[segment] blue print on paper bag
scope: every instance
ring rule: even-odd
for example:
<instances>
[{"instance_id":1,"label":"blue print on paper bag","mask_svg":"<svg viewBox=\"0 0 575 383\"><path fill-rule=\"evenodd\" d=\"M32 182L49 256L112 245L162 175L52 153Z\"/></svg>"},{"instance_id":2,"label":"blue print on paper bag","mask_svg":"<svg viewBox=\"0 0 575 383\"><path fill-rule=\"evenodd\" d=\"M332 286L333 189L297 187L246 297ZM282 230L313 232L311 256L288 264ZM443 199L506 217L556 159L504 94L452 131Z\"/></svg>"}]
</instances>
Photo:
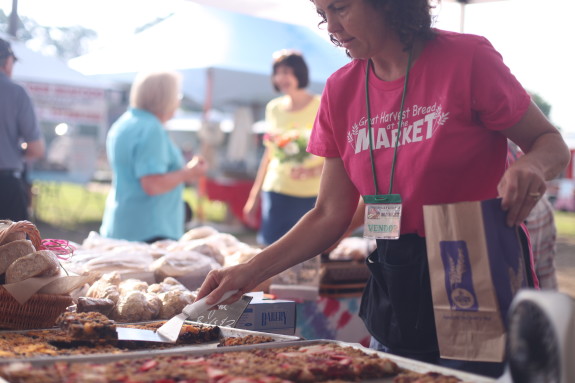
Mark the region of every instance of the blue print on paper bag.
<instances>
[{"instance_id":1,"label":"blue print on paper bag","mask_svg":"<svg viewBox=\"0 0 575 383\"><path fill-rule=\"evenodd\" d=\"M493 199L481 202L483 222L492 278L495 288L503 321L506 323L507 312L514 296L519 289L530 286L528 282L527 269L524 258L524 253L519 235L520 227L509 227L505 224L506 214L501 207L501 199Z\"/></svg>"},{"instance_id":2,"label":"blue print on paper bag","mask_svg":"<svg viewBox=\"0 0 575 383\"><path fill-rule=\"evenodd\" d=\"M445 284L448 297L452 310L459 311L478 311L478 306L477 299L473 285L472 271L467 247L465 241L440 241L440 246L441 256L445 273Z\"/></svg>"}]
</instances>

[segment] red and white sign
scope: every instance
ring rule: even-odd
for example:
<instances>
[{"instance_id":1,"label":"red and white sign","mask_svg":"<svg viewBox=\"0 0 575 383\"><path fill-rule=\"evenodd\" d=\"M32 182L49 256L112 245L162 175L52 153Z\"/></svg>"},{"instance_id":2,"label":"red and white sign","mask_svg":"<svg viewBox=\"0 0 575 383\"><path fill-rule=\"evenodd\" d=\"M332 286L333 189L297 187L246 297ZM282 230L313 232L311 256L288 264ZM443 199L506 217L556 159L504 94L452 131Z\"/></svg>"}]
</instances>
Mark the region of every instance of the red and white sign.
<instances>
[{"instance_id":1,"label":"red and white sign","mask_svg":"<svg viewBox=\"0 0 575 383\"><path fill-rule=\"evenodd\" d=\"M23 82L33 101L37 115L39 121L57 124L64 123L75 125L89 125L98 126L100 131L104 131L107 124L107 114L106 91L102 89L34 82Z\"/></svg>"}]
</instances>

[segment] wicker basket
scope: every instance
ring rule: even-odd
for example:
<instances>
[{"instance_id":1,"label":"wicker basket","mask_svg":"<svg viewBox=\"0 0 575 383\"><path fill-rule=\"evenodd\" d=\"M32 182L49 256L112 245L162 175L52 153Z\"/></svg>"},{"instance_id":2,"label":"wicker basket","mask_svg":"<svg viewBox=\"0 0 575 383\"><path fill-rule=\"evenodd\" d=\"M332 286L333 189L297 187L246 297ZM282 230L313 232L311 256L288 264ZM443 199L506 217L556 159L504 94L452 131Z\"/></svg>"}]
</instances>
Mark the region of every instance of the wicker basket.
<instances>
[{"instance_id":1,"label":"wicker basket","mask_svg":"<svg viewBox=\"0 0 575 383\"><path fill-rule=\"evenodd\" d=\"M36 226L32 223L28 221L18 221L14 222L9 220L0 220L0 244L14 240L14 236L20 234L26 235L32 243L36 250L42 250L42 240L39 232Z\"/></svg>"},{"instance_id":2,"label":"wicker basket","mask_svg":"<svg viewBox=\"0 0 575 383\"><path fill-rule=\"evenodd\" d=\"M27 329L49 328L53 326L59 315L65 311L68 306L72 304L72 298L67 295L57 295L35 294L23 305L19 303L0 285L0 328L20 330Z\"/></svg>"}]
</instances>

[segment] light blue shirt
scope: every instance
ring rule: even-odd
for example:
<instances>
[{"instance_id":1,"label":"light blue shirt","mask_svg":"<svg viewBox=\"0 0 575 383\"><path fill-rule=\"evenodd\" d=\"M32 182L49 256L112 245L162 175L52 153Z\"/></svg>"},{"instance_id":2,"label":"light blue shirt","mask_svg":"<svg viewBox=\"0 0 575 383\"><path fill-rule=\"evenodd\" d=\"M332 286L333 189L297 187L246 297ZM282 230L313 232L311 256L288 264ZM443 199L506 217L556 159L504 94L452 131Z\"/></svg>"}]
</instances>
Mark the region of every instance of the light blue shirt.
<instances>
[{"instance_id":1,"label":"light blue shirt","mask_svg":"<svg viewBox=\"0 0 575 383\"><path fill-rule=\"evenodd\" d=\"M131 108L122 115L112 126L108 134L106 143L108 159L113 172L112 188L108 196L100 232L104 237L136 241L145 241L159 236L178 240L184 233L183 183L163 194L152 196L146 194L140 184L140 178L149 175L166 173L181 169L184 164L182 153L174 144L160 121L152 114L144 110Z\"/></svg>"}]
</instances>

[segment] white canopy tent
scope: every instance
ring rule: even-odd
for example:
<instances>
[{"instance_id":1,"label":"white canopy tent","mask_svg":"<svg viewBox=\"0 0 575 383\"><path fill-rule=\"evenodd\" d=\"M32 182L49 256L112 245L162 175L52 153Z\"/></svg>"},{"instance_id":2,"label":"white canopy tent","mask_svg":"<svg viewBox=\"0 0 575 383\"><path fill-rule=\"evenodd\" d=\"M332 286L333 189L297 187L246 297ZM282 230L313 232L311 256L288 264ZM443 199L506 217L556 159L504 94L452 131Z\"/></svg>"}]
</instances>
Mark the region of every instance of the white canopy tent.
<instances>
[{"instance_id":1,"label":"white canopy tent","mask_svg":"<svg viewBox=\"0 0 575 383\"><path fill-rule=\"evenodd\" d=\"M456 2L460 3L461 7L460 16L460 32L464 33L465 27L465 15L466 5L471 4L480 3L484 3L498 1L505 1L503 0L446 0L444 1Z\"/></svg>"},{"instance_id":2,"label":"white canopy tent","mask_svg":"<svg viewBox=\"0 0 575 383\"><path fill-rule=\"evenodd\" d=\"M47 56L33 50L27 47L24 42L19 41L5 34L0 33L0 38L10 42L13 50L18 59L13 71L13 80L20 82L37 82L64 85L78 86L96 88L107 88L106 84L100 80L89 77L71 68L63 61L55 57Z\"/></svg>"},{"instance_id":3,"label":"white canopy tent","mask_svg":"<svg viewBox=\"0 0 575 383\"><path fill-rule=\"evenodd\" d=\"M238 106L264 105L278 94L274 91L270 81L272 54L281 49L294 49L302 52L310 69L310 90L320 93L328 76L349 61L343 50L337 48L308 27L282 23L221 9L204 6L191 2L184 2L176 12L158 24L116 45L70 60L68 65L84 74L131 84L136 72L160 69L177 69L184 75L184 94L199 105L232 111Z\"/></svg>"},{"instance_id":4,"label":"white canopy tent","mask_svg":"<svg viewBox=\"0 0 575 383\"><path fill-rule=\"evenodd\" d=\"M309 0L189 0L199 4L206 5L253 16L281 22L309 26L314 26L318 24L320 19L315 10L314 4Z\"/></svg>"},{"instance_id":5,"label":"white canopy tent","mask_svg":"<svg viewBox=\"0 0 575 383\"><path fill-rule=\"evenodd\" d=\"M3 39L9 41L18 60L14 66L12 79L26 88L34 104L37 117L48 147L46 158L36 162L30 173L30 179L66 181L84 183L90 180L95 170L99 142L103 144L108 124L107 90L112 88L100 79L88 77L69 67L66 63L55 57L45 55L29 48L24 43L4 34L0 34ZM70 127L69 133L59 137L55 132L55 126L65 124ZM42 170L58 168L58 172L46 172ZM81 135L75 128L81 127Z\"/></svg>"},{"instance_id":6,"label":"white canopy tent","mask_svg":"<svg viewBox=\"0 0 575 383\"><path fill-rule=\"evenodd\" d=\"M279 96L271 84L272 54L280 49L293 49L302 53L310 69L310 91L320 94L328 76L350 60L342 51L309 27L279 22L184 1L174 13L159 23L117 44L68 61L70 66L87 75L123 83L128 86L139 71L174 69L183 74L183 90L186 100L206 112L215 109L234 116L234 126L228 145L229 149L224 155L230 163L239 160L250 168L257 166L255 140L248 138L254 121L262 118L265 105L273 98ZM214 144L202 139L202 152L207 153ZM212 127L209 114L204 113L204 128ZM217 136L213 129L208 136Z\"/></svg>"},{"instance_id":7,"label":"white canopy tent","mask_svg":"<svg viewBox=\"0 0 575 383\"><path fill-rule=\"evenodd\" d=\"M316 25L320 20L315 11L313 3L309 0L189 0L196 3L208 5L255 16L283 22L312 26L310 25ZM460 30L464 32L465 10L465 6L468 4L482 3L505 0L441 0L448 2L457 2L461 4L460 23ZM439 0L431 0L436 2Z\"/></svg>"}]
</instances>

